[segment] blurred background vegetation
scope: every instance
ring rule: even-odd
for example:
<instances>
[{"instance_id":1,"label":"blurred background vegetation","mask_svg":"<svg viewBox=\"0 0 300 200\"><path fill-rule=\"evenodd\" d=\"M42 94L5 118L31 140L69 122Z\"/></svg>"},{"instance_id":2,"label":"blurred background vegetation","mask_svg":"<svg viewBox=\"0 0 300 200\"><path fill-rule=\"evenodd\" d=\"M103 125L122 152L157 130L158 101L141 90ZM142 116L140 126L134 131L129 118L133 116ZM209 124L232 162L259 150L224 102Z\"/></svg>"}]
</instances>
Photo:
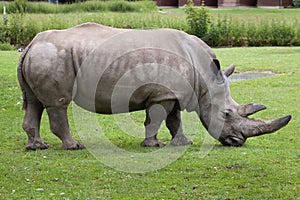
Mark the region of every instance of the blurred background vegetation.
<instances>
[{"instance_id":1,"label":"blurred background vegetation","mask_svg":"<svg viewBox=\"0 0 300 200\"><path fill-rule=\"evenodd\" d=\"M209 9L205 7L194 7L192 3L182 9L165 9L157 8L155 2L150 0L136 1L117 0L99 1L77 1L74 3L58 4L58 5L45 2L29 2L26 0L16 0L12 2L0 2L0 10L3 14L3 7L6 6L6 17L7 21L0 20L0 50L6 50L20 46L26 46L33 38L38 33L45 30L54 29L65 29L86 22L94 22L109 26L121 28L130 27L136 29L163 28L172 28L184 31L197 36L205 41L208 45L216 47L249 46L300 46L300 10L295 8L279 9L263 9L259 8L239 9ZM295 0L294 5L299 6L299 0Z\"/></svg>"}]
</instances>

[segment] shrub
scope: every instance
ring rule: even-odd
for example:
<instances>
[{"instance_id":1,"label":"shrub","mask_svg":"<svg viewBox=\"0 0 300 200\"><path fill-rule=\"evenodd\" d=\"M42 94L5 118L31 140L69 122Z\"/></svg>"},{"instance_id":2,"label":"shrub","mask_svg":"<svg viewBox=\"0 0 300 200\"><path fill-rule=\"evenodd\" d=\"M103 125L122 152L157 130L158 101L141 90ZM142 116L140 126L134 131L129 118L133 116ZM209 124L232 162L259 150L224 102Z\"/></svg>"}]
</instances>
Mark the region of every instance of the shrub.
<instances>
[{"instance_id":1,"label":"shrub","mask_svg":"<svg viewBox=\"0 0 300 200\"><path fill-rule=\"evenodd\" d=\"M102 3L100 3L93 1L88 1L84 3L80 3L79 5L81 6L82 10L82 11L89 12L103 11L107 11L108 9L106 5ZM76 6L79 4L74 4L74 6Z\"/></svg>"},{"instance_id":2,"label":"shrub","mask_svg":"<svg viewBox=\"0 0 300 200\"><path fill-rule=\"evenodd\" d=\"M125 12L130 12L151 11L157 9L156 5L154 1L147 1L143 0L143 1L130 2L122 0L106 1L91 1L81 2L70 4L63 4L57 5L44 2L29 2L26 0L17 0L11 3L6 2L7 10L11 13L42 13L46 14L53 13L59 13L82 12L91 12L102 11ZM4 12L1 5L0 11Z\"/></svg>"},{"instance_id":3,"label":"shrub","mask_svg":"<svg viewBox=\"0 0 300 200\"><path fill-rule=\"evenodd\" d=\"M237 21L233 21L232 19L224 17L219 17L212 20L207 9L202 5L200 9L194 7L192 0L189 0L187 6L185 7L185 11L187 15L187 21L189 28L188 32L202 39L211 46L286 46L295 45L299 44L299 40L300 30L294 27L299 27L299 25L292 25L283 21L279 22L274 20L270 22L255 22L251 21L247 22Z\"/></svg>"},{"instance_id":4,"label":"shrub","mask_svg":"<svg viewBox=\"0 0 300 200\"><path fill-rule=\"evenodd\" d=\"M0 43L0 51L10 51L15 50L15 47L8 43Z\"/></svg>"},{"instance_id":5,"label":"shrub","mask_svg":"<svg viewBox=\"0 0 300 200\"><path fill-rule=\"evenodd\" d=\"M185 6L185 11L187 15L187 21L190 27L190 32L200 38L204 38L207 33L209 27L210 21L210 17L208 9L207 10L203 4L200 9L195 7L192 0L188 0L188 3L186 7Z\"/></svg>"},{"instance_id":6,"label":"shrub","mask_svg":"<svg viewBox=\"0 0 300 200\"><path fill-rule=\"evenodd\" d=\"M238 22L234 21L230 18L224 18L213 19L207 35L202 39L207 43L212 46L285 46L298 45L300 40L299 33L294 27L293 25L289 24L284 21L280 22L275 21L267 22Z\"/></svg>"},{"instance_id":7,"label":"shrub","mask_svg":"<svg viewBox=\"0 0 300 200\"><path fill-rule=\"evenodd\" d=\"M129 5L131 4L130 2L120 1L121 2L117 1L113 1L111 5L109 6L110 10L109 8L110 11L119 12L131 12L135 10L133 6Z\"/></svg>"},{"instance_id":8,"label":"shrub","mask_svg":"<svg viewBox=\"0 0 300 200\"><path fill-rule=\"evenodd\" d=\"M212 46L227 46L229 42L229 40L231 33L230 34L231 26L231 22L229 19L225 18L219 18L216 20L212 20L208 32L202 39L207 43Z\"/></svg>"},{"instance_id":9,"label":"shrub","mask_svg":"<svg viewBox=\"0 0 300 200\"><path fill-rule=\"evenodd\" d=\"M35 21L25 23L25 14L23 13L15 13L17 14L10 15L10 17L8 21L8 24L0 27L1 33L1 42L4 43L8 43L15 46L23 46L27 45L38 32L39 30L36 25Z\"/></svg>"},{"instance_id":10,"label":"shrub","mask_svg":"<svg viewBox=\"0 0 300 200\"><path fill-rule=\"evenodd\" d=\"M156 12L144 14L145 13L114 13L100 12L90 14L82 13L46 15L38 15L42 19L36 20L37 15L33 14L17 13L8 15L8 22L6 26L0 19L0 43L7 43L18 46L22 46L27 45L38 32L51 29L65 29L84 22L94 22L109 26L123 28L129 25L133 28L139 29L162 28L171 28L185 31L191 33L191 28L187 20L182 19L183 14L169 16ZM278 20L250 21L238 20L234 18L217 16L211 19L207 27L207 32L202 38L208 45L216 47L221 46L283 46L300 45L300 32L298 20L291 21L285 20ZM86 9L92 9L94 1L82 3L83 6L88 5ZM70 6L76 6L72 9L78 8L78 5L72 4Z\"/></svg>"},{"instance_id":11,"label":"shrub","mask_svg":"<svg viewBox=\"0 0 300 200\"><path fill-rule=\"evenodd\" d=\"M293 6L297 8L300 8L300 0L293 0Z\"/></svg>"},{"instance_id":12,"label":"shrub","mask_svg":"<svg viewBox=\"0 0 300 200\"><path fill-rule=\"evenodd\" d=\"M270 25L271 28L272 26L271 34L272 32L272 43L271 45L275 46L294 45L293 42L296 37L297 37L297 33L294 28L290 27L292 26L287 25L287 22L283 21L279 22L273 21Z\"/></svg>"}]
</instances>

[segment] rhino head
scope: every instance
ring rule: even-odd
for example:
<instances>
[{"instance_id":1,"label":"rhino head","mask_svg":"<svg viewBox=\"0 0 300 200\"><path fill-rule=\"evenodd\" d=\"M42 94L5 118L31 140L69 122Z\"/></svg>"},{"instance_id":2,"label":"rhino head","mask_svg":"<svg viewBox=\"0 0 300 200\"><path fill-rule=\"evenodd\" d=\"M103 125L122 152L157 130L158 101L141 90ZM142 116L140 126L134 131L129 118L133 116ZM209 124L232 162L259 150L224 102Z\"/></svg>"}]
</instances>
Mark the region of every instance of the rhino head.
<instances>
[{"instance_id":1,"label":"rhino head","mask_svg":"<svg viewBox=\"0 0 300 200\"><path fill-rule=\"evenodd\" d=\"M247 117L259 111L266 109L265 105L255 104L240 105L233 100L230 95L229 82L228 78L234 71L235 67L232 65L222 72L218 60L215 59L213 65L215 77L214 84L210 87L208 87L208 91L200 98L199 106L200 106L199 116L204 126L208 131L210 135L221 142L225 146L233 146L238 147L243 145L247 138L258 136L274 132L280 129L289 123L292 115L288 115L271 121L263 121L259 119L252 119Z\"/></svg>"}]
</instances>

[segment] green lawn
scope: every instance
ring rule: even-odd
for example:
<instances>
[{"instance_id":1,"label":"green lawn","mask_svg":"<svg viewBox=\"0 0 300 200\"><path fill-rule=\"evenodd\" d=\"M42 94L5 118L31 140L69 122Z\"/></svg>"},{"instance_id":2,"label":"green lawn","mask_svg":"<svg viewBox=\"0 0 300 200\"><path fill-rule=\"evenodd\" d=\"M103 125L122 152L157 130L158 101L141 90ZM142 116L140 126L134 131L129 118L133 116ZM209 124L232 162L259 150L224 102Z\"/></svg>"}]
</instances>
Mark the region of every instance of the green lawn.
<instances>
[{"instance_id":1,"label":"green lawn","mask_svg":"<svg viewBox=\"0 0 300 200\"><path fill-rule=\"evenodd\" d=\"M207 134L203 127L198 123L199 129L194 130L194 144L187 149L179 159L163 168L144 173L133 173L118 171L104 164L100 157L93 156L88 149L77 151L67 151L61 150L61 142L50 132L47 116L43 116L41 130L43 139L50 144L50 149L41 151L25 151L27 137L21 126L22 118L24 113L21 109L21 94L16 77L16 67L20 53L14 52L0 51L0 164L0 199L256 199L299 199L300 181L300 112L299 108L300 96L300 67L299 63L300 47L274 48L266 47L262 48L230 48L214 49L223 67L232 63L236 64L237 71L260 71L271 70L279 75L275 76L231 83L231 96L239 103L258 103L265 104L268 109L255 115L264 119L271 119L290 114L294 115L288 126L273 134L249 139L243 147L237 148L222 147L218 141L215 146L205 157L201 157L200 150ZM116 145L132 153L144 153L158 151L154 148L143 148L139 146L145 133L141 132L139 137L129 136L121 131L113 116L98 115L98 120L107 136ZM132 117L141 128L144 117L144 112L132 113ZM80 140L73 118L72 112L69 112L71 123L71 130L76 139ZM167 142L171 139L163 127L160 134L161 139ZM137 162L147 170L149 163ZM157 158L156 163L165 161ZM135 160L135 156L127 159ZM116 159L111 155L111 160Z\"/></svg>"}]
</instances>

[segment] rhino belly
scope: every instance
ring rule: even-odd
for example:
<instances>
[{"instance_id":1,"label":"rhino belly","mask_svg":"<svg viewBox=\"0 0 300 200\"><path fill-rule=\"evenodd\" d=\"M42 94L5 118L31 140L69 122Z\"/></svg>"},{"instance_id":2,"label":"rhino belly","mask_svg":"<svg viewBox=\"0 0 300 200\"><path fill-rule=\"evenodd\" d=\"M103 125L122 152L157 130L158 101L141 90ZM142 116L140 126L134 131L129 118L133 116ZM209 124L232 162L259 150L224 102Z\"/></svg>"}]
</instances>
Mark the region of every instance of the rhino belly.
<instances>
[{"instance_id":1,"label":"rhino belly","mask_svg":"<svg viewBox=\"0 0 300 200\"><path fill-rule=\"evenodd\" d=\"M174 92L168 88L161 84L153 83L149 81L145 82L134 81L134 77L130 78L132 81L128 82L126 79L123 85L121 78L118 83L113 83L112 79L107 76L98 82L95 88L91 82L86 88L86 82L77 87L77 91L74 99L75 103L84 108L90 111L99 113L104 114L109 114L124 113L147 109L148 106L164 101L169 100L177 100L178 98Z\"/></svg>"}]
</instances>

